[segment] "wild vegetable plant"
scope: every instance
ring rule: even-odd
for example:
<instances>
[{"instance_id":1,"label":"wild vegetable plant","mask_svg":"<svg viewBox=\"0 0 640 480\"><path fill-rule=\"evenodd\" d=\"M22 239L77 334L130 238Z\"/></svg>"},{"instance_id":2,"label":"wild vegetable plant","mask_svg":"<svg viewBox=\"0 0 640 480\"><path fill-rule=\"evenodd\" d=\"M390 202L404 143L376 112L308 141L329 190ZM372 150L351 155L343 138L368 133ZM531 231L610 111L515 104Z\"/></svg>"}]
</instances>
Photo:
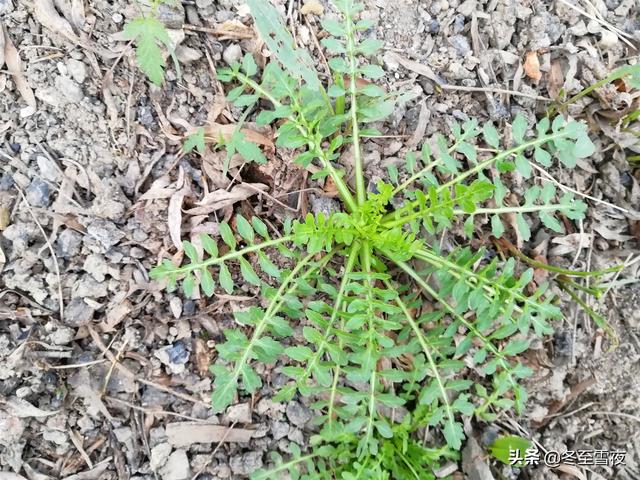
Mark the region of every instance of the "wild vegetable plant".
<instances>
[{"instance_id":1,"label":"wild vegetable plant","mask_svg":"<svg viewBox=\"0 0 640 480\"><path fill-rule=\"evenodd\" d=\"M166 65L161 46L165 47L172 57L177 71L180 77L180 67L177 59L173 51L173 46L165 25L157 17L157 11L161 4L170 4L175 0L151 0L149 12L145 15L141 13L139 17L127 23L123 32L126 38L136 42L136 56L139 67L146 75L150 81L159 86L163 83Z\"/></svg>"},{"instance_id":2,"label":"wild vegetable plant","mask_svg":"<svg viewBox=\"0 0 640 480\"><path fill-rule=\"evenodd\" d=\"M269 63L261 74L250 54L240 64L218 70L218 79L232 86L227 98L238 106L259 108L258 123L277 125L277 147L295 150L297 164L315 171L314 179L330 178L337 188L344 210L285 222L281 231L273 236L262 220L236 215L234 225L220 223L221 244L205 234L195 242L184 241L185 264L177 265L166 259L151 271L152 278L166 280L171 290L179 284L188 298L199 288L206 295L236 291L235 277L260 288L264 303L234 314L238 327L224 331L227 341L217 346L219 357L211 368L214 380L213 409L221 412L241 396L257 392L264 384L255 366L268 363L291 380L276 393L277 402L307 396L317 414L318 434L312 438L313 449L308 455L292 449L293 458L276 462L275 470L256 474L262 479L284 470L299 479L299 470L307 471L307 478L430 478L438 460L459 452L464 439L463 418L491 420L506 409L521 412L528 396L519 381L532 372L519 358L532 337L552 334L552 322L562 316L556 299L546 284L534 285L532 268L523 270L513 257L504 261L484 249L440 247L439 240L444 231L460 225L468 240L488 221L496 238L515 225L523 239L529 240L533 218L552 231L563 232L563 223L584 217L585 204L544 181L527 188L517 204L509 199L506 176L517 174L530 179L534 162L549 168L556 161L568 169L595 151L584 124L545 117L531 127L524 117L516 116L505 135L489 122L481 126L475 120L453 125L450 137L439 135L433 152L426 142L420 152L410 153L403 169L391 168L390 181L367 186L362 144L364 137L375 133L368 126L392 113L401 95L387 92L374 82L385 75L381 67L366 60L380 49L380 41L363 37L372 22L358 18L363 6L350 0L335 0L342 20L325 20L322 24L328 35L322 43L335 56L328 61L333 75L327 88L320 80L308 53L296 47L275 9L265 0L248 0L257 28L277 61ZM429 430L434 445L443 439L447 446L439 449L426 448L415 434ZM350 180L339 160L349 150L353 158L353 176ZM277 267L274 256L284 258L288 268Z\"/></svg>"}]
</instances>

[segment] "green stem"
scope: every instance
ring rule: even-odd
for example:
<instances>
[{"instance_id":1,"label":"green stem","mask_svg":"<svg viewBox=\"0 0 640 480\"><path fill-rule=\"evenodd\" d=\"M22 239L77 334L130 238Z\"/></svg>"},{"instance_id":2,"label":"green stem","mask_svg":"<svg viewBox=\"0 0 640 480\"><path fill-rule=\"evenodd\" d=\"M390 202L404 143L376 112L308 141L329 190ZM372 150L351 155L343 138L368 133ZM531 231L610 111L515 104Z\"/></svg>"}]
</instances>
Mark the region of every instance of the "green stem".
<instances>
[{"instance_id":1,"label":"green stem","mask_svg":"<svg viewBox=\"0 0 640 480\"><path fill-rule=\"evenodd\" d=\"M527 256L510 244L503 245L505 244L502 242L498 242L500 246L506 246L507 250L514 256L535 268L537 268L567 276L576 277L589 277L600 276L609 273L615 273L625 268L624 264L604 269L592 271L579 271L566 269L537 261Z\"/></svg>"},{"instance_id":2,"label":"green stem","mask_svg":"<svg viewBox=\"0 0 640 480\"><path fill-rule=\"evenodd\" d=\"M350 10L346 9L345 15L346 35L347 44L346 47L349 64L350 86L349 90L351 99L350 111L352 128L352 140L354 151L354 161L356 192L356 196L358 205L362 205L366 200L366 191L365 187L363 163L360 141L360 134L357 115L357 91L356 78L358 73L356 56L355 35L353 27L353 21Z\"/></svg>"},{"instance_id":3,"label":"green stem","mask_svg":"<svg viewBox=\"0 0 640 480\"><path fill-rule=\"evenodd\" d=\"M243 367L249 360L255 344L259 339L269 324L270 320L276 315L283 304L287 295L291 294L297 287L297 283L290 287L289 286L296 278L299 272L314 258L315 254L310 254L300 260L282 282L280 286L269 304L263 316L255 326L253 333L249 342L238 361L236 362L228 388L232 388L233 382L237 382ZM300 279L304 279L327 264L336 252L334 251L325 256L321 262L308 269Z\"/></svg>"},{"instance_id":4,"label":"green stem","mask_svg":"<svg viewBox=\"0 0 640 480\"><path fill-rule=\"evenodd\" d=\"M628 65L615 70L605 78L587 87L569 99L557 105L551 106L547 112L548 117L552 116L555 112L560 110L575 102L595 90L613 81L621 78L627 75L630 75L640 70L640 65Z\"/></svg>"},{"instance_id":5,"label":"green stem","mask_svg":"<svg viewBox=\"0 0 640 480\"><path fill-rule=\"evenodd\" d=\"M349 275L353 269L358 257L358 251L361 245L357 242L352 245L347 258L348 258L338 292L333 307L333 311L325 331L324 336L313 357L309 360L305 371L297 382L299 385L301 381L305 381L310 376L313 369L323 355L325 347L328 343L333 331L333 326L339 314L343 301L344 293L349 280ZM332 423L332 419L329 417L329 423Z\"/></svg>"},{"instance_id":6,"label":"green stem","mask_svg":"<svg viewBox=\"0 0 640 480\"><path fill-rule=\"evenodd\" d=\"M274 474L283 471L288 471L293 466L298 464L312 459L320 455L316 453L314 453L299 457L286 462L279 465L275 468L271 470L252 476L252 480L267 480L275 478Z\"/></svg>"},{"instance_id":7,"label":"green stem","mask_svg":"<svg viewBox=\"0 0 640 480\"><path fill-rule=\"evenodd\" d=\"M181 267L177 267L173 270L165 271L164 276L176 276L186 274L192 271L208 267L244 256L249 253L257 251L293 240L293 234L275 239L270 240L257 244L246 247L240 250L230 252L220 257L212 257L200 263L190 263Z\"/></svg>"},{"instance_id":8,"label":"green stem","mask_svg":"<svg viewBox=\"0 0 640 480\"><path fill-rule=\"evenodd\" d=\"M525 150L548 142L558 138L568 136L568 132L565 130L541 137L522 144L505 151L482 162L467 170L451 180L438 187L436 191L438 193L452 186L461 182L467 178L480 172L494 163L507 158L512 155L516 154ZM416 206L420 206L418 200L410 202L401 208L384 216L383 222L393 219L398 219L405 212L414 210Z\"/></svg>"},{"instance_id":9,"label":"green stem","mask_svg":"<svg viewBox=\"0 0 640 480\"><path fill-rule=\"evenodd\" d=\"M420 344L431 369L435 380L436 380L447 418L447 422L454 428L455 421L443 381L438 371L436 363L434 359L428 343L424 337L423 333L409 311L406 305L401 299L398 294L395 300L402 312ZM404 262L393 260L403 271L405 267L409 268ZM389 282L385 280L384 282L388 289L393 288ZM383 252L389 258L393 258L388 254Z\"/></svg>"},{"instance_id":10,"label":"green stem","mask_svg":"<svg viewBox=\"0 0 640 480\"><path fill-rule=\"evenodd\" d=\"M327 153L318 141L309 137L309 132L301 125L297 121L297 119L292 115L286 118L295 124L297 128L307 140L307 148L312 152L320 159L323 168L327 170L332 178L337 188L341 198L349 211L356 211L357 205L350 191L342 177L332 165ZM238 73L237 77L239 81L247 85L259 94L271 102L274 106L279 107L284 106L281 102L267 91L259 84L245 75Z\"/></svg>"},{"instance_id":11,"label":"green stem","mask_svg":"<svg viewBox=\"0 0 640 480\"><path fill-rule=\"evenodd\" d=\"M517 382L514 379L512 371L504 354L494 346L490 339L485 336L471 323L461 315L440 295L422 279L416 271L404 262L394 259L387 253L384 254L390 259L411 277L426 292L434 299L443 306L449 314L463 325L477 338L483 343L484 347L488 349L499 361L499 363L506 373L512 386L517 386Z\"/></svg>"}]
</instances>

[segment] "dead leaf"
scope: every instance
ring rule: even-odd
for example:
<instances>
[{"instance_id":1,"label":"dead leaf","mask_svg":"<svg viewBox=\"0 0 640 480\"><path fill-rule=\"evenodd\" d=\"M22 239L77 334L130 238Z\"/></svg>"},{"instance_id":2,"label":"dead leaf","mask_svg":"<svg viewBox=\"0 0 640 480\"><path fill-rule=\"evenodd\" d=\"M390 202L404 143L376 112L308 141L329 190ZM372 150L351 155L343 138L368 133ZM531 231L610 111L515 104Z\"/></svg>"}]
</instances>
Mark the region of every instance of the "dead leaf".
<instances>
[{"instance_id":1,"label":"dead leaf","mask_svg":"<svg viewBox=\"0 0 640 480\"><path fill-rule=\"evenodd\" d=\"M574 253L582 249L589 247L593 239L593 234L582 233L575 233L559 237L555 237L550 241L558 246L551 249L549 253L550 256L561 256L570 253Z\"/></svg>"},{"instance_id":2,"label":"dead leaf","mask_svg":"<svg viewBox=\"0 0 640 480\"><path fill-rule=\"evenodd\" d=\"M587 478L581 470L577 466L565 464L561 464L554 468L554 469L567 474L571 475L576 478L580 480L587 480Z\"/></svg>"},{"instance_id":3,"label":"dead leaf","mask_svg":"<svg viewBox=\"0 0 640 480\"><path fill-rule=\"evenodd\" d=\"M248 27L241 22L237 20L227 20L220 25L215 29L216 35L220 35L220 40L241 38L246 39L254 38L255 35L252 29Z\"/></svg>"},{"instance_id":4,"label":"dead leaf","mask_svg":"<svg viewBox=\"0 0 640 480\"><path fill-rule=\"evenodd\" d=\"M8 227L10 223L10 213L9 209L5 206L4 205L0 205L0 231L2 231Z\"/></svg>"},{"instance_id":5,"label":"dead leaf","mask_svg":"<svg viewBox=\"0 0 640 480\"><path fill-rule=\"evenodd\" d=\"M564 85L565 80L562 69L562 61L559 59L555 59L551 61L550 69L548 77L547 85L547 89L549 96L553 99L557 99Z\"/></svg>"},{"instance_id":6,"label":"dead leaf","mask_svg":"<svg viewBox=\"0 0 640 480\"><path fill-rule=\"evenodd\" d=\"M0 25L4 41L4 61L10 74L13 76L16 87L24 101L27 103L27 107L20 109L20 115L22 118L30 116L36 112L36 101L35 96L32 90L22 72L22 63L18 52L3 25Z\"/></svg>"},{"instance_id":7,"label":"dead leaf","mask_svg":"<svg viewBox=\"0 0 640 480\"><path fill-rule=\"evenodd\" d=\"M15 417L22 418L26 418L30 417L39 418L53 415L59 412L57 411L46 411L36 407L24 399L14 397L6 401L6 408L9 414Z\"/></svg>"},{"instance_id":8,"label":"dead leaf","mask_svg":"<svg viewBox=\"0 0 640 480\"><path fill-rule=\"evenodd\" d=\"M316 0L309 0L301 7L300 12L304 15L308 15L310 14L318 16L322 16L324 12L324 7Z\"/></svg>"},{"instance_id":9,"label":"dead leaf","mask_svg":"<svg viewBox=\"0 0 640 480\"><path fill-rule=\"evenodd\" d=\"M52 0L39 0L34 3L34 14L38 22L48 29L67 38L72 41L78 41L78 38L71 25L66 19L59 15Z\"/></svg>"},{"instance_id":10,"label":"dead leaf","mask_svg":"<svg viewBox=\"0 0 640 480\"><path fill-rule=\"evenodd\" d=\"M229 191L222 189L217 190L205 195L204 198L196 203L198 206L184 211L184 213L191 215L204 215L208 214L246 199L262 191L266 191L268 187L261 183L246 184L242 183L235 186Z\"/></svg>"},{"instance_id":11,"label":"dead leaf","mask_svg":"<svg viewBox=\"0 0 640 480\"><path fill-rule=\"evenodd\" d=\"M209 371L209 366L212 364L211 359L210 350L207 346L205 341L201 338L195 338L193 342L194 348L195 363L198 370L201 375L206 375Z\"/></svg>"},{"instance_id":12,"label":"dead leaf","mask_svg":"<svg viewBox=\"0 0 640 480\"><path fill-rule=\"evenodd\" d=\"M174 245L178 250L182 250L182 237L181 233L182 217L182 205L187 192L183 188L173 194L169 200L168 213L168 226L171 239Z\"/></svg>"},{"instance_id":13,"label":"dead leaf","mask_svg":"<svg viewBox=\"0 0 640 480\"><path fill-rule=\"evenodd\" d=\"M176 422L166 425L166 433L168 442L175 447L179 448L191 445L197 443L204 443L208 444L222 442L239 442L244 443L249 442L253 437L256 431L242 428L234 428L217 425L204 424L193 422Z\"/></svg>"},{"instance_id":14,"label":"dead leaf","mask_svg":"<svg viewBox=\"0 0 640 480\"><path fill-rule=\"evenodd\" d=\"M442 80L438 78L431 68L426 65L420 63L403 57L398 54L394 52L389 51L384 54L392 60L394 60L405 68L428 78L439 85L442 84Z\"/></svg>"},{"instance_id":15,"label":"dead leaf","mask_svg":"<svg viewBox=\"0 0 640 480\"><path fill-rule=\"evenodd\" d=\"M421 103L421 107L418 119L417 125L412 136L406 144L411 148L415 148L425 136L426 128L431 115L431 111L427 107L424 99Z\"/></svg>"},{"instance_id":16,"label":"dead leaf","mask_svg":"<svg viewBox=\"0 0 640 480\"><path fill-rule=\"evenodd\" d=\"M16 474L11 472L0 472L0 480L27 480L26 478L21 475Z\"/></svg>"},{"instance_id":17,"label":"dead leaf","mask_svg":"<svg viewBox=\"0 0 640 480\"><path fill-rule=\"evenodd\" d=\"M540 81L542 74L540 70L540 64L537 53L538 52L532 51L526 54L525 61L523 66L525 74L536 83Z\"/></svg>"},{"instance_id":18,"label":"dead leaf","mask_svg":"<svg viewBox=\"0 0 640 480\"><path fill-rule=\"evenodd\" d=\"M121 323L122 321L132 310L130 302L127 299L122 302L117 304L111 308L107 311L105 320L101 321L102 332L104 333L113 331L117 325Z\"/></svg>"},{"instance_id":19,"label":"dead leaf","mask_svg":"<svg viewBox=\"0 0 640 480\"><path fill-rule=\"evenodd\" d=\"M233 124L224 124L215 123L205 126L205 139L211 142L218 142L221 137L227 140L231 139L236 130L237 126ZM259 132L246 128L242 128L241 131L248 141L271 148L274 147L272 140ZM196 132L196 128L187 132L187 136Z\"/></svg>"}]
</instances>

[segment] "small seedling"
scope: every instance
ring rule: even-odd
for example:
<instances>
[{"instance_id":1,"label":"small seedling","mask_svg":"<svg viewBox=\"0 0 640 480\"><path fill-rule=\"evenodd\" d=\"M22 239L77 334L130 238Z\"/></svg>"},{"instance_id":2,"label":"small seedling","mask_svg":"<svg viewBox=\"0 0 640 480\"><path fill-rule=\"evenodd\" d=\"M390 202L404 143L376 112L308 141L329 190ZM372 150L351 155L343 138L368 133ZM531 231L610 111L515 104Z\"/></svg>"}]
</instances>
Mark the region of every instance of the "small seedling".
<instances>
[{"instance_id":1,"label":"small seedling","mask_svg":"<svg viewBox=\"0 0 640 480\"><path fill-rule=\"evenodd\" d=\"M173 0L152 0L150 13L146 15L142 15L126 24L124 30L125 38L136 41L136 57L140 68L147 76L150 81L159 86L163 83L165 73L166 63L160 46L164 46L171 55L177 71L180 77L180 67L177 59L174 53L172 43L168 33L164 25L156 16L158 7L163 3L173 3Z\"/></svg>"},{"instance_id":2,"label":"small seedling","mask_svg":"<svg viewBox=\"0 0 640 480\"><path fill-rule=\"evenodd\" d=\"M219 413L243 395L250 395L263 387L263 380L255 366L267 363L290 379L276 394L275 401L286 401L298 396L309 397L318 430L307 455L292 447L292 459L277 459L275 469L257 474L257 478L271 478L280 471L300 479L299 469L312 479L401 478L433 478L431 471L439 461L462 449L464 416L491 421L504 410L522 411L528 395L519 382L532 372L518 357L528 348L530 337L552 334L552 321L561 318L561 311L548 285L532 286L533 268L523 270L513 257L506 261L464 246L464 236L472 239L481 222L488 222L497 238L515 225L524 241L530 239L532 219L537 218L548 229L562 233L564 222L583 218L586 205L569 194L558 192L552 183L532 181L519 203L511 202L503 178L514 173L530 179L533 161L549 168L555 161L568 169L595 151L584 124L557 117L532 124L518 115L505 136L491 122L481 126L474 120L452 125L451 139L439 134L434 151L425 143L421 151L408 154L405 166L389 170L391 180L366 187L361 138L376 132L368 126L392 113L402 94L388 93L374 82L385 74L380 66L366 62L381 45L377 40L360 38L372 23L357 17L364 7L349 0L335 1L343 20L324 20L325 48L337 55L329 60L333 80L325 90L306 51L297 49L275 9L265 0L247 0L259 31L278 62L270 62L261 74L250 55L236 65L218 70L218 79L233 86L227 98L241 107L272 106L259 111L257 123L278 125L277 146L295 151L297 164L314 171L314 179L331 178L342 200L343 211L285 222L281 232L274 236L261 219L236 216L234 230L228 223L220 223L221 245L207 234L182 244L187 260L182 266L165 260L151 271L151 278L166 281L170 290L180 285L188 298L199 289L207 296L236 291L235 278L259 287L265 303L234 314L238 327L224 331L226 341L217 345L218 357L211 369L214 379L212 406ZM444 249L438 243L443 231L462 224L459 247ZM339 163L343 151L352 151L354 194ZM433 443L445 442L446 448L426 448L415 433L428 427ZM275 265L273 254L288 262L288 269ZM201 145L199 137L186 147Z\"/></svg>"}]
</instances>

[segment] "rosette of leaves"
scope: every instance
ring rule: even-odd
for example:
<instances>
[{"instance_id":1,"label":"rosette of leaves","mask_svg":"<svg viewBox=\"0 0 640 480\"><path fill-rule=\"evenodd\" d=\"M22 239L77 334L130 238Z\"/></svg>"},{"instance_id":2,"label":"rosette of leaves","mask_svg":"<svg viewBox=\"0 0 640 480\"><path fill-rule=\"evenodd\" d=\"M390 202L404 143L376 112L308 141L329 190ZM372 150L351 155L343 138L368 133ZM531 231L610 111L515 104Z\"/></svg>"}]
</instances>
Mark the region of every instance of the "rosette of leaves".
<instances>
[{"instance_id":1,"label":"rosette of leaves","mask_svg":"<svg viewBox=\"0 0 640 480\"><path fill-rule=\"evenodd\" d=\"M335 1L342 20L326 20L324 45L337 56L328 61L334 75L328 87L320 82L307 53L295 47L276 10L265 0L248 0L259 31L275 58L260 75L252 57L218 72L219 79L230 85L229 100L239 106L260 105L259 122L278 125L277 147L295 149L298 164L313 169L315 178L330 177L338 189L344 211L286 222L273 239L263 221L235 216L235 233L226 222L219 226L223 246L207 235L183 244L187 261L178 266L167 260L150 272L153 279L166 279L170 289L180 285L187 297L199 289L206 295L235 291L234 277L259 287L264 302L234 315L239 328L225 330L226 341L217 346L219 356L211 369L214 379L213 410L222 411L240 396L254 393L264 385L255 365L270 364L291 380L277 392L275 400L286 401L299 395L309 397L319 429L310 454L293 450L291 460L278 459L273 472L288 471L294 479L306 470L309 478L372 478L396 478L389 456L400 458L407 478L433 478L423 469L435 466L441 456L460 450L464 437L462 418L473 417L490 420L503 410L523 411L527 393L518 382L532 372L518 358L528 347L530 338L552 333L552 321L562 314L547 284L530 291L533 269L522 271L513 259L504 262L463 245L443 252L437 238L445 230L461 223L468 238L474 237L478 218L489 222L496 237L505 234L505 218L513 216L521 237L528 240L534 216L550 230L563 231L558 213L568 221L582 219L586 205L569 195L558 192L553 184L532 182L518 204L509 202L504 177L516 172L529 179L533 163L571 167L594 151L585 125L559 117L530 124L521 116L514 118L508 135L501 135L494 125L470 121L452 127L451 137L439 136L432 152L428 145L409 155L403 169L391 168L390 183L380 182L372 193L365 189L361 139L373 132L367 125L388 115L402 96L387 93L373 82L384 74L379 66L367 62L380 43L365 36L372 24L357 18L363 7L348 0ZM415 464L422 446L413 435L418 427L436 431L448 447L433 450L428 462ZM354 190L348 185L339 158L346 148L353 153ZM290 268L278 268L272 254L289 258Z\"/></svg>"}]
</instances>

